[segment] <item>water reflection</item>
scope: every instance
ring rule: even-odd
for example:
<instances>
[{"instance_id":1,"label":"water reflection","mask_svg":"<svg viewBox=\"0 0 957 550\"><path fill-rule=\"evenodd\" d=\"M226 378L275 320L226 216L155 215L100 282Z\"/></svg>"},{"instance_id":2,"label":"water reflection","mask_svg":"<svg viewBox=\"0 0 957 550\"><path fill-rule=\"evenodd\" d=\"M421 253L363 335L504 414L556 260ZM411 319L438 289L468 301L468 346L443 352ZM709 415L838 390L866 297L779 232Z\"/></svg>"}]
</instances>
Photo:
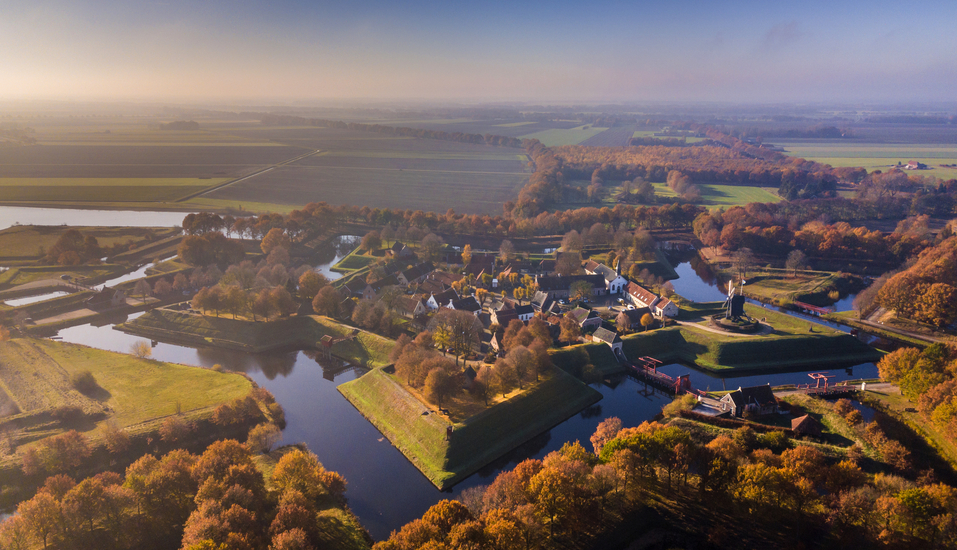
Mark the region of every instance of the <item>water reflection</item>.
<instances>
[{"instance_id":1,"label":"water reflection","mask_svg":"<svg viewBox=\"0 0 957 550\"><path fill-rule=\"evenodd\" d=\"M316 263L314 267L316 271L322 274L330 280L335 280L341 278L344 274L331 270L331 267L335 265L356 248L361 241L362 237L355 235L339 235L331 242L331 246L327 246L320 250L316 254Z\"/></svg>"},{"instance_id":2,"label":"water reflection","mask_svg":"<svg viewBox=\"0 0 957 550\"><path fill-rule=\"evenodd\" d=\"M127 211L44 208L5 206L0 206L0 229L9 227L16 224L27 225L52 225L93 226L102 225L132 227L166 227L179 226L188 212Z\"/></svg>"}]
</instances>

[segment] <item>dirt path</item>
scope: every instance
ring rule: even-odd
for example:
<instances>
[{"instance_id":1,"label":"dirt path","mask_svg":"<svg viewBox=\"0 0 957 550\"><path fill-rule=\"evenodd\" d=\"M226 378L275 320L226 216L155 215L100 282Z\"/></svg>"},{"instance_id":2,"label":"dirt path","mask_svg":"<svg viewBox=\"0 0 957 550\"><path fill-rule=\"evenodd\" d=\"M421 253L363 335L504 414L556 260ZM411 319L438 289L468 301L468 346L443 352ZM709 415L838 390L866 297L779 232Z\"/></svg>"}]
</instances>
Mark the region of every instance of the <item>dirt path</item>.
<instances>
[{"instance_id":1,"label":"dirt path","mask_svg":"<svg viewBox=\"0 0 957 550\"><path fill-rule=\"evenodd\" d=\"M710 332L726 336L737 337L754 337L766 335L772 333L774 330L772 326L765 323L761 323L762 328L759 332L751 333L737 333L721 330L716 328L687 321L676 321L677 324Z\"/></svg>"}]
</instances>

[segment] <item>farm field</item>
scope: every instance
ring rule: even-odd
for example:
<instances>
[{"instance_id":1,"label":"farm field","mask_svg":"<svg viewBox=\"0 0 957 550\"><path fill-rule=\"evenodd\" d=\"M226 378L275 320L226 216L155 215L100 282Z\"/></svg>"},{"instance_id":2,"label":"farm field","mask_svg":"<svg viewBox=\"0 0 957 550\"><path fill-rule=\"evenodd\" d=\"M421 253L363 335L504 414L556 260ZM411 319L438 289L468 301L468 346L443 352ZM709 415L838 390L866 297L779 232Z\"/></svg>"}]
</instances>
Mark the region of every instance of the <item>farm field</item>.
<instances>
[{"instance_id":1,"label":"farm field","mask_svg":"<svg viewBox=\"0 0 957 550\"><path fill-rule=\"evenodd\" d=\"M886 170L900 163L907 164L911 159L927 164L930 169L911 172L916 175L937 177L943 179L957 178L957 168L941 167L942 164L957 164L957 144L916 144L912 143L898 144L845 140L805 139L801 140L771 141L776 145L783 147L788 155L800 157L837 167L862 167L868 170Z\"/></svg>"},{"instance_id":2,"label":"farm field","mask_svg":"<svg viewBox=\"0 0 957 550\"><path fill-rule=\"evenodd\" d=\"M95 145L42 145L0 148L0 178L193 178L234 177L250 172L259 167L272 165L295 157L305 152L297 148L277 146L197 146Z\"/></svg>"},{"instance_id":3,"label":"farm field","mask_svg":"<svg viewBox=\"0 0 957 550\"><path fill-rule=\"evenodd\" d=\"M607 128L595 127L588 124L572 128L564 129L549 129L526 134L521 136L524 139L537 139L546 146L573 145L579 144L609 129Z\"/></svg>"},{"instance_id":4,"label":"farm field","mask_svg":"<svg viewBox=\"0 0 957 550\"><path fill-rule=\"evenodd\" d=\"M603 146L620 147L627 146L634 132L634 125L628 125L626 126L610 128L579 143L580 145L589 146Z\"/></svg>"},{"instance_id":5,"label":"farm field","mask_svg":"<svg viewBox=\"0 0 957 550\"><path fill-rule=\"evenodd\" d=\"M635 130L631 137L648 137L662 139L666 139L678 136L664 136L656 135L662 132L658 130ZM685 141L689 143L697 143L705 140L708 138L698 137L684 137Z\"/></svg>"},{"instance_id":6,"label":"farm field","mask_svg":"<svg viewBox=\"0 0 957 550\"><path fill-rule=\"evenodd\" d=\"M226 181L227 178L71 178L66 177L50 178L0 178L0 201L9 202L43 202L52 201L93 202L97 203L110 202L170 202Z\"/></svg>"},{"instance_id":7,"label":"farm field","mask_svg":"<svg viewBox=\"0 0 957 550\"><path fill-rule=\"evenodd\" d=\"M374 133L311 127L286 129L263 127L240 131L245 135L258 135L300 146L313 148L321 152L246 180L222 188L197 198L201 202L212 201L253 210L252 202L299 206L311 201L437 211L443 212L450 208L462 213L500 213L503 203L514 198L528 180L526 157L521 149L496 147L382 135Z\"/></svg>"}]
</instances>

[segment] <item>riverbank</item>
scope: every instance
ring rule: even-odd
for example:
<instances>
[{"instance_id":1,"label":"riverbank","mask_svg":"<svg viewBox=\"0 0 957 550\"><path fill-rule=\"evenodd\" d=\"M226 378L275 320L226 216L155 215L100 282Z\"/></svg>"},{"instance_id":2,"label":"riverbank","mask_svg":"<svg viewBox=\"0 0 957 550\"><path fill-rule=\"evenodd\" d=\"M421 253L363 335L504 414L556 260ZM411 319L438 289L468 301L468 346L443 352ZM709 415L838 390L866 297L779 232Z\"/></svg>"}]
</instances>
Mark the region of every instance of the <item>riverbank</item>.
<instances>
[{"instance_id":1,"label":"riverbank","mask_svg":"<svg viewBox=\"0 0 957 550\"><path fill-rule=\"evenodd\" d=\"M450 423L433 411L434 407L421 402L404 389L394 377L381 369L376 369L357 379L338 386L339 391L431 482L441 490L445 490L513 449L546 431L601 399L601 394L558 369L551 370L535 387L454 425L450 439L446 439L446 430Z\"/></svg>"},{"instance_id":2,"label":"riverbank","mask_svg":"<svg viewBox=\"0 0 957 550\"><path fill-rule=\"evenodd\" d=\"M257 322L161 309L154 309L132 321L115 326L117 330L152 339L184 344L192 346L213 347L249 353L261 353L278 350L315 349L323 336L346 339L334 344L330 350L332 355L350 363L371 367L380 367L389 363L389 355L395 341L361 330L346 326L324 316L296 316L268 321Z\"/></svg>"}]
</instances>

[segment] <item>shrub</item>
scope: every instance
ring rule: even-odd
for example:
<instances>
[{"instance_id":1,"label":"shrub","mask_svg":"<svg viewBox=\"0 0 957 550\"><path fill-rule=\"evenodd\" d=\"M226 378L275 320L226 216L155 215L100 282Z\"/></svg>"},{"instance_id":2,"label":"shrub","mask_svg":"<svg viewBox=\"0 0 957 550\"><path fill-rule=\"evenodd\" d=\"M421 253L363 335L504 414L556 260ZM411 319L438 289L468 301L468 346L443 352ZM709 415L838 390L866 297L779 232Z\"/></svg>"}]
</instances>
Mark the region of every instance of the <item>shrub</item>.
<instances>
[{"instance_id":1,"label":"shrub","mask_svg":"<svg viewBox=\"0 0 957 550\"><path fill-rule=\"evenodd\" d=\"M71 377L71 383L74 388L84 394L89 394L96 390L98 386L97 382L91 371L87 370L74 373Z\"/></svg>"},{"instance_id":2,"label":"shrub","mask_svg":"<svg viewBox=\"0 0 957 550\"><path fill-rule=\"evenodd\" d=\"M270 423L263 423L252 428L249 432L246 445L251 451L265 454L270 452L275 444L277 444L282 438L281 430L274 424Z\"/></svg>"}]
</instances>

